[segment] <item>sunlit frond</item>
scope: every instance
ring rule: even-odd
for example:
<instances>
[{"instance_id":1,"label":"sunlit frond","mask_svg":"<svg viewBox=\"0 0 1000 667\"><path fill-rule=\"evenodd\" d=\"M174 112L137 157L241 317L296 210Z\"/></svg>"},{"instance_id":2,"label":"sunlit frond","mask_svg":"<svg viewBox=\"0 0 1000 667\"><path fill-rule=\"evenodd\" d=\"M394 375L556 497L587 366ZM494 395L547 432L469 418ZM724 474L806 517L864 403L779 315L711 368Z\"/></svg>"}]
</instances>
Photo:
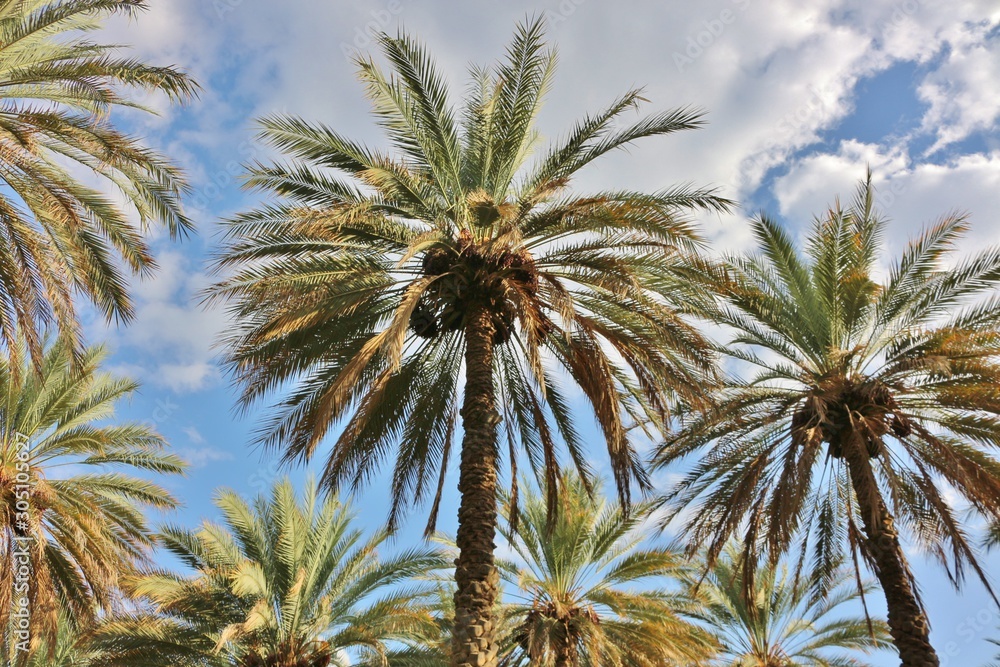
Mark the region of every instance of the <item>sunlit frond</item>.
<instances>
[{"instance_id":1,"label":"sunlit frond","mask_svg":"<svg viewBox=\"0 0 1000 667\"><path fill-rule=\"evenodd\" d=\"M145 472L175 474L183 472L185 463L167 451L163 439L147 425L114 420L115 406L135 393L136 382L100 370L107 353L100 347L87 348L76 359L69 343L61 339L47 346L36 373L5 358L0 364L0 478L4 490L3 511L0 515L0 554L5 559L0 566L0 622L9 629L18 589L30 601L30 629L37 642L52 647L58 640L58 628L69 625L66 632L88 627L100 610L119 606L121 581L149 570L155 538L143 510L176 508L177 501L163 487L140 476ZM27 553L31 575L26 594L16 575L21 553Z\"/></svg>"},{"instance_id":2,"label":"sunlit frond","mask_svg":"<svg viewBox=\"0 0 1000 667\"><path fill-rule=\"evenodd\" d=\"M420 601L429 591L426 581L446 562L434 548L414 548L389 557L381 554L387 534L383 531L366 538L355 525L354 511L334 496L322 497L312 481L298 497L287 479L276 483L269 494L250 501L230 491L219 492L216 503L222 514L222 525L205 523L199 530L168 528L163 537L168 549L194 571L191 575L162 571L132 579L128 589L140 600L139 610L109 616L99 624L91 644L100 654L95 666L108 667L193 667L270 664L294 664L294 660L310 660L309 664L338 663L340 652L349 649L384 658L389 644L423 632L435 621Z\"/></svg>"},{"instance_id":3,"label":"sunlit frond","mask_svg":"<svg viewBox=\"0 0 1000 667\"><path fill-rule=\"evenodd\" d=\"M127 321L135 314L127 279L148 274L157 266L145 234L152 225L163 225L173 238L187 234L193 225L181 210L180 196L189 189L180 171L162 156L143 145L140 139L116 130L110 114L123 108L142 108L137 94L159 93L178 103L190 99L199 89L187 75L174 67L157 67L120 54L119 47L92 41L87 35L115 15L134 16L147 8L146 0L60 0L4 2L0 18L0 181L4 185L0 200L0 344L13 351L23 342L36 363L42 356L41 332L53 324L79 354L81 350L79 316L74 298L80 294L110 321ZM86 185L72 172L80 165L102 182L97 188ZM119 194L128 204L124 208L114 201Z\"/></svg>"}]
</instances>

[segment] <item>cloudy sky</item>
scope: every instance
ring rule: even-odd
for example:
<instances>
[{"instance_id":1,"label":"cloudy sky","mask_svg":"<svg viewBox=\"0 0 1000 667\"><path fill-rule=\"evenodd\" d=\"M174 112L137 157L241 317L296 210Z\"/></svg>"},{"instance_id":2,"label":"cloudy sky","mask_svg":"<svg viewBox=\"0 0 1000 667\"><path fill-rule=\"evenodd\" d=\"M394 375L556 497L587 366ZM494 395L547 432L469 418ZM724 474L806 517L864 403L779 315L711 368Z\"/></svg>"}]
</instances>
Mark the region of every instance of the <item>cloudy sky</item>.
<instances>
[{"instance_id":1,"label":"cloudy sky","mask_svg":"<svg viewBox=\"0 0 1000 667\"><path fill-rule=\"evenodd\" d=\"M225 322L221 313L201 309L196 296L210 281L203 266L222 218L258 200L239 190L240 163L263 155L253 141L253 118L273 112L295 113L376 145L380 143L351 62L352 53L369 48L371 31L405 28L427 42L459 91L469 64L490 62L501 54L516 22L530 15L545 14L560 55L560 69L540 126L544 134L556 138L577 118L634 86L645 86L648 112L692 104L708 111L707 128L646 142L585 172L577 187L616 186L655 189L679 182L716 185L745 206L739 214L703 219L704 234L721 250L748 246L748 216L765 209L799 232L839 194L848 197L868 164L873 168L883 210L892 218L888 250L895 251L924 225L955 209L968 212L973 226L966 248L1000 240L1000 1L865 0L858 2L763 0L604 2L600 0L538 0L534 2L419 2L415 0L150 0L151 10L137 22L111 25L111 37L151 60L186 67L205 88L200 99L184 109L162 108L159 118L128 117L131 126L184 165L195 188L188 205L199 225L200 235L182 244L159 243L161 274L139 287L139 317L130 328L108 330L92 322L92 335L112 345L114 366L143 380L144 390L122 414L154 423L194 465L187 479L170 482L188 506L176 520L190 525L209 512L212 490L222 484L247 493L264 489L276 472L267 454L247 447L254 420L234 413L231 390L217 367L212 341ZM937 644L947 664L976 665L992 655L986 636L1000 636L1000 618L976 583L955 595L940 572L917 560ZM384 517L385 499L376 487L365 494L362 518L374 526ZM420 516L400 539L419 534ZM989 564L1000 572L996 554ZM878 664L895 664L889 655Z\"/></svg>"}]
</instances>

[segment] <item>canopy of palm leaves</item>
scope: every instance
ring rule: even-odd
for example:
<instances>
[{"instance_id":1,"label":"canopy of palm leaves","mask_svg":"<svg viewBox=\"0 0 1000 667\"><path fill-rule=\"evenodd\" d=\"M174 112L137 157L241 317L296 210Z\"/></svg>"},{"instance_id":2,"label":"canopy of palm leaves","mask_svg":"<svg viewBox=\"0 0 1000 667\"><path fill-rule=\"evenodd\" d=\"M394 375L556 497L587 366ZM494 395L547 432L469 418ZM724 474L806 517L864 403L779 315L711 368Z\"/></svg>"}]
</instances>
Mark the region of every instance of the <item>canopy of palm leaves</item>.
<instances>
[{"instance_id":1,"label":"canopy of palm leaves","mask_svg":"<svg viewBox=\"0 0 1000 667\"><path fill-rule=\"evenodd\" d=\"M146 0L0 0L0 181L4 185L0 192L0 339L12 350L21 336L36 359L41 355L41 325L54 321L68 340L77 341L78 320L73 301L74 291L83 294L109 319L128 320L133 312L125 278L148 273L156 265L142 234L151 223L164 224L172 236L185 232L191 225L181 212L179 197L186 187L178 170L163 158L114 127L108 115L116 108L138 107L129 92L160 92L177 102L189 98L197 88L185 74L171 67L153 67L118 53L118 47L89 41L84 34L99 28L107 17L119 14L133 16L146 7ZM77 173L80 167L97 176L107 192L84 184ZM115 203L116 193L124 197L131 211Z\"/></svg>"},{"instance_id":2,"label":"canopy of palm leaves","mask_svg":"<svg viewBox=\"0 0 1000 667\"><path fill-rule=\"evenodd\" d=\"M867 663L857 659L857 653L867 653L891 646L886 623L849 614L843 609L860 597L850 567L838 567L827 585L829 592L826 596L814 596L815 584L811 579L822 575L819 570L799 580L785 566L768 565L755 572L752 589L747 596L743 581L742 548L731 544L715 562L706 575L689 577L692 595L698 599L697 613L720 638L723 648L718 664L733 667L867 667ZM874 587L868 583L863 589L869 593Z\"/></svg>"},{"instance_id":3,"label":"canopy of palm leaves","mask_svg":"<svg viewBox=\"0 0 1000 667\"><path fill-rule=\"evenodd\" d=\"M574 126L564 140L539 153L535 120L552 78L556 55L545 46L541 20L519 27L505 60L492 69L474 67L464 106L453 108L446 86L427 51L408 36L379 38L391 74L365 56L357 62L378 123L388 136L391 152L365 146L325 126L290 117L265 117L261 139L287 156L287 161L253 165L247 183L279 199L231 220L216 267L227 274L213 294L229 302L236 325L225 339L230 370L242 388L242 404L249 407L278 388L290 389L260 433L263 442L283 448L288 461L310 458L333 426L342 426L329 451L322 482L329 487L364 484L386 459L393 459L390 524L409 503L440 494L460 413L464 430L461 452L457 640L471 653L454 664L479 664L473 653L493 654L491 610L497 590L492 544L496 529L496 481L502 458L498 428L506 432L512 464L522 446L533 466L548 470L554 494L559 439L585 478L590 472L559 373L565 373L581 389L604 434L616 481L625 502L632 484L649 485L628 431L636 424L664 427L668 402L675 392L694 395L712 361L701 335L674 310L687 283L678 279L697 240L686 215L693 207L717 212L730 204L708 191L676 186L653 194L619 190L577 195L569 187L574 174L603 155L643 138L698 127L701 114L684 108L629 121L622 118L643 100L636 89Z\"/></svg>"},{"instance_id":4,"label":"canopy of palm leaves","mask_svg":"<svg viewBox=\"0 0 1000 667\"><path fill-rule=\"evenodd\" d=\"M651 665L683 665L706 664L717 648L710 634L683 618L694 609L692 600L674 584L689 570L682 552L649 544L652 503L638 504L627 516L619 505L590 496L579 478L566 474L559 480L564 493L556 519L550 523L544 497L528 494L515 532L503 531L517 558L501 568L510 584L510 595L516 600L507 612L519 625L505 643L503 665L647 667Z\"/></svg>"},{"instance_id":5,"label":"canopy of palm leaves","mask_svg":"<svg viewBox=\"0 0 1000 667\"><path fill-rule=\"evenodd\" d=\"M1000 279L1000 250L990 247L958 261L949 256L967 226L962 216L948 216L923 231L878 282L876 275L885 224L874 209L870 174L850 208L835 207L815 223L803 258L785 231L764 216L752 224L761 252L728 261L728 283L715 319L736 331L727 354L752 369L747 380L730 380L712 410L690 414L656 457L662 466L698 452L693 469L668 497L675 511L691 508L686 530L694 546L707 545L711 561L735 532L743 531L747 553L769 552L772 563L779 554L794 547L821 575L816 584L827 588L833 580L838 555L848 551L872 565L889 601L889 622L898 646L901 636L921 637L913 664L937 664L927 653L926 624L897 532L902 531L942 561L957 582L967 566L984 575L958 509L945 498L946 485L968 503L972 512L994 519L1000 514L1000 464L990 450L1000 445L1000 300L994 290Z\"/></svg>"},{"instance_id":6,"label":"canopy of palm leaves","mask_svg":"<svg viewBox=\"0 0 1000 667\"><path fill-rule=\"evenodd\" d=\"M987 547L1000 547L1000 522L996 522L990 529L987 536L986 543Z\"/></svg>"},{"instance_id":7,"label":"canopy of palm leaves","mask_svg":"<svg viewBox=\"0 0 1000 667\"><path fill-rule=\"evenodd\" d=\"M239 324L228 338L229 362L247 405L290 380L296 387L261 433L264 442L285 447L289 459L310 456L334 423L347 420L329 455L324 483L363 483L398 442L393 488L394 503L435 490L431 475L444 469L457 416L463 340L473 306L487 308L496 351L496 384L504 399L505 426L518 435L539 469L553 461L553 433L561 433L579 467L587 468L564 394L546 360L569 372L586 394L607 435L618 482L646 478L626 436L628 417L662 423L669 388L685 389L708 361L701 338L653 290L671 291L664 283L696 238L683 213L695 206L718 211L728 204L706 191L677 188L654 194L619 191L576 196L567 189L574 173L601 156L642 138L698 127L700 114L686 109L663 112L615 129L615 123L643 99L633 90L600 113L581 121L564 140L527 166L539 140L534 120L550 81L556 57L544 47L541 23L521 27L505 62L494 71L476 69L464 108L458 113L450 106L445 85L425 50L407 36L380 40L395 72L386 75L372 60L359 59L360 76L397 155L362 146L324 126L289 117L264 118L261 139L289 156L289 162L253 166L248 184L282 199L230 221L218 267L233 272L214 293L229 299Z\"/></svg>"},{"instance_id":8,"label":"canopy of palm leaves","mask_svg":"<svg viewBox=\"0 0 1000 667\"><path fill-rule=\"evenodd\" d=\"M100 626L93 644L101 653L96 665L127 667L141 664L145 667L322 667L344 663L344 650L358 650L361 658L378 663L387 641L403 638L434 622L430 613L413 602L424 590L413 580L445 565L439 553L429 548L406 551L388 558L378 555L386 536L385 531L366 538L354 525L353 511L334 496L322 497L313 482L308 482L300 500L287 479L274 485L270 497L260 496L251 503L228 490L216 498L224 523L205 523L196 532L172 527L161 536L168 550L195 573L191 576L163 571L140 578L128 589L145 603L136 611L107 620Z\"/></svg>"},{"instance_id":9,"label":"canopy of palm leaves","mask_svg":"<svg viewBox=\"0 0 1000 667\"><path fill-rule=\"evenodd\" d=\"M144 508L169 509L177 504L163 488L127 472L181 473L184 464L175 456L164 452L164 440L144 424L113 422L114 406L137 389L135 382L99 370L105 354L101 348L88 348L75 360L69 344L60 340L45 350L38 373L12 369L9 360L0 361L0 487L3 495L0 516L0 627L9 627L15 596L21 598L23 591L15 592L14 551L28 551L31 569L28 595L33 644L54 641L60 610L66 610L66 618L82 624L93 618L97 609L114 607L121 577L136 574L146 565L154 539L143 513Z\"/></svg>"},{"instance_id":10,"label":"canopy of palm leaves","mask_svg":"<svg viewBox=\"0 0 1000 667\"><path fill-rule=\"evenodd\" d=\"M0 658L0 664L4 667L91 667L92 662L97 656L96 652L91 651L88 642L87 631L82 629L68 617L64 615L60 620L57 636L51 643L45 643L29 656L15 653L13 660L8 653L4 658Z\"/></svg>"}]
</instances>

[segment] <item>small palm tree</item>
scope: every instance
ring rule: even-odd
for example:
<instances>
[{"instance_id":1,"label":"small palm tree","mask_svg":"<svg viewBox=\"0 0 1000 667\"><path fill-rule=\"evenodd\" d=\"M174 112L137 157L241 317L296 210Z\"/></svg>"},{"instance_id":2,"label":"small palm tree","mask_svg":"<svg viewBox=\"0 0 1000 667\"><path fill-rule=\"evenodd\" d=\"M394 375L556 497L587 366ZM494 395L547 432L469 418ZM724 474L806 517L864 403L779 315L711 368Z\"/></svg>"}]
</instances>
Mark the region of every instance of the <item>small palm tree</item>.
<instances>
[{"instance_id":1,"label":"small palm tree","mask_svg":"<svg viewBox=\"0 0 1000 667\"><path fill-rule=\"evenodd\" d=\"M89 41L84 33L98 29L108 17L118 14L133 16L147 7L145 0L0 0L0 183L0 213L4 231L0 239L0 340L13 350L22 338L35 359L41 357L41 325L56 322L63 337L78 349L78 321L73 299L75 291L87 297L108 319L127 320L134 314L125 277L146 274L156 266L143 235L151 223L163 223L174 237L192 227L180 208L179 197L186 187L178 170L135 138L116 130L109 117L112 110L138 106L130 97L129 90L165 93L173 102L188 99L197 89L187 76L173 67L154 67L118 53L118 47ZM125 197L132 213L117 204L113 195L85 184L76 172L82 168Z\"/></svg>"},{"instance_id":2,"label":"small palm tree","mask_svg":"<svg viewBox=\"0 0 1000 667\"><path fill-rule=\"evenodd\" d=\"M753 223L761 253L731 259L716 320L737 332L726 352L754 370L746 381L728 381L713 410L691 414L658 453L661 466L698 452L700 461L667 498L675 509L693 508L685 526L694 548L706 544L710 564L735 532L742 531L749 559L766 552L771 563L798 542L802 559L811 551L820 587L830 586L840 554L851 551L855 565L862 559L874 570L888 603L888 625L905 666L937 665L926 616L900 540L901 529L947 565L957 581L968 566L986 582L974 545L957 510L945 497L945 483L969 503L973 513L993 521L1000 517L1000 461L990 452L1000 444L1000 304L993 291L1000 282L1000 249L986 248L949 266L944 262L967 226L963 218L950 215L923 232L878 282L876 276L884 224L875 210L870 173L851 208L835 207L815 223L803 258L780 225L763 216Z\"/></svg>"},{"instance_id":3,"label":"small palm tree","mask_svg":"<svg viewBox=\"0 0 1000 667\"><path fill-rule=\"evenodd\" d=\"M89 648L87 631L83 630L66 615L60 619L58 633L52 646L44 645L32 653L29 659L25 662L10 661L0 662L5 667L19 667L23 665L27 667L91 667L92 661L96 659L98 655Z\"/></svg>"},{"instance_id":4,"label":"small palm tree","mask_svg":"<svg viewBox=\"0 0 1000 667\"><path fill-rule=\"evenodd\" d=\"M838 567L828 586L830 591L824 596L813 595L819 570L798 580L785 566L768 565L754 572L750 591L746 589L741 547L730 545L704 576L689 577L689 584L700 605L696 614L710 626L720 639L723 649L717 664L729 667L868 667L850 653L867 653L892 646L885 622L846 614L843 607L856 602L861 595L854 583L851 568ZM871 592L874 586L868 582L863 589L865 593Z\"/></svg>"},{"instance_id":5,"label":"small palm tree","mask_svg":"<svg viewBox=\"0 0 1000 667\"><path fill-rule=\"evenodd\" d=\"M384 560L376 553L387 537L384 531L366 539L354 525L353 511L335 497L320 497L313 481L308 483L300 501L288 479L274 485L269 498L260 495L252 504L230 491L220 493L216 502L222 513L224 525L205 523L197 532L170 527L161 536L169 552L194 571L193 577L164 571L139 578L128 588L142 603L137 611L102 622L93 643L101 656L95 665L130 667L141 664L145 667L326 667L331 664L346 667L344 650L360 650L361 658L378 662L388 641L402 639L434 622L429 612L412 603L422 591L412 581L445 565L440 553L432 549L415 549Z\"/></svg>"},{"instance_id":6,"label":"small palm tree","mask_svg":"<svg viewBox=\"0 0 1000 667\"><path fill-rule=\"evenodd\" d=\"M679 590L667 590L670 580L676 583L688 569L683 553L648 544L648 529L654 504L642 502L625 515L620 505L590 495L579 478L567 474L559 481L564 494L555 522L551 523L545 499L536 493L527 495L515 531L502 531L518 560L501 568L520 602L512 604L508 613L517 620L518 628L508 639L503 664L561 667L613 665L624 667L707 664L716 647L711 635L683 618L693 609L692 599Z\"/></svg>"},{"instance_id":7,"label":"small palm tree","mask_svg":"<svg viewBox=\"0 0 1000 667\"><path fill-rule=\"evenodd\" d=\"M102 348L92 346L77 357L63 339L46 348L37 373L13 369L9 360L0 360L0 595L0 627L9 628L16 601L25 598L28 604L15 606L29 610L31 647L54 642L61 612L74 624L86 625L94 619L97 608L114 608L122 578L140 573L147 564L154 538L142 510L175 508L174 498L158 485L128 472L182 473L182 460L165 452L163 439L144 424L113 422L115 404L135 392L137 383L99 370L105 354ZM25 581L22 563L30 566L30 577Z\"/></svg>"},{"instance_id":8,"label":"small palm tree","mask_svg":"<svg viewBox=\"0 0 1000 667\"><path fill-rule=\"evenodd\" d=\"M322 482L331 488L362 485L392 455L390 525L407 505L433 495L432 528L459 418L462 428L454 665L493 666L496 657L494 607L500 583L494 560L502 428L512 449L523 445L533 466L546 469L555 495L560 439L585 478L590 472L560 375L561 371L581 389L602 430L623 502L634 484L648 488L646 473L629 435L635 423L664 427L673 392L694 396L712 362L700 333L677 315L687 282L678 278L697 239L686 215L692 208L723 210L730 204L707 191L678 187L651 194L622 190L579 195L569 189L574 174L603 155L641 139L699 126L699 113L678 109L615 127L643 99L636 89L572 128L566 140L531 160L539 146L535 120L551 80L556 56L545 46L542 21L520 26L504 61L491 70L476 67L463 109L456 111L428 52L406 35L378 40L394 71L388 75L369 58L359 58L360 75L396 155L364 146L327 127L292 117L264 118L262 139L289 157L287 162L253 165L248 182L279 200L230 220L217 267L229 274L213 294L230 302L236 325L225 339L231 369L249 407L280 386L291 390L261 434L265 443L283 448L287 462L311 458L334 425L342 426L332 443Z\"/></svg>"}]
</instances>

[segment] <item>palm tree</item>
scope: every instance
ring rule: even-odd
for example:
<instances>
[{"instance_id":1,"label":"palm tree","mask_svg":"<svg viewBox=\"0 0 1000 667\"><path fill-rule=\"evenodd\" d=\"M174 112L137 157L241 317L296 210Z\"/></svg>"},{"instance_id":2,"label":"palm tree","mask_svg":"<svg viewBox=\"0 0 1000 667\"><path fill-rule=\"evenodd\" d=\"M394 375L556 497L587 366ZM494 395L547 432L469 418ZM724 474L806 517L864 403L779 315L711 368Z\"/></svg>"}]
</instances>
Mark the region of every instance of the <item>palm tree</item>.
<instances>
[{"instance_id":1,"label":"palm tree","mask_svg":"<svg viewBox=\"0 0 1000 667\"><path fill-rule=\"evenodd\" d=\"M323 126L292 117L265 117L261 139L290 158L285 162L252 165L248 184L279 199L230 221L216 267L228 275L211 294L228 302L236 324L225 338L229 366L248 408L279 387L291 390L261 432L262 443L283 448L287 462L309 459L333 426L342 426L326 461L323 485L334 488L364 484L395 449L390 526L408 504L434 494L430 526L434 523L459 414L462 424L454 665L495 665L493 608L500 584L494 561L501 428L507 433L512 464L521 445L535 468L546 470L556 494L557 446L561 440L586 479L588 466L559 373L563 371L582 391L603 432L619 492L627 504L631 485L649 486L629 434L635 424L663 426L672 391L694 394L712 361L701 335L673 309L688 282L678 277L697 241L685 214L693 208L721 211L730 204L707 191L680 187L649 194L620 190L576 196L568 188L575 173L601 156L642 138L699 126L700 113L684 109L657 114L616 129L616 122L642 100L639 90L629 92L605 110L578 123L566 140L531 161L539 135L533 124L551 79L556 56L544 45L542 21L520 26L504 61L492 69L475 68L465 106L456 112L428 53L407 35L378 40L394 71L388 75L368 57L357 62L377 119L398 155L367 147Z\"/></svg>"},{"instance_id":2,"label":"palm tree","mask_svg":"<svg viewBox=\"0 0 1000 667\"><path fill-rule=\"evenodd\" d=\"M0 666L5 667L92 667L92 661L97 660L98 654L90 649L88 632L64 613L60 618L58 630L54 639L39 642L36 649L25 652L17 650L18 637L8 634L2 639L3 647L0 656Z\"/></svg>"},{"instance_id":3,"label":"palm tree","mask_svg":"<svg viewBox=\"0 0 1000 667\"><path fill-rule=\"evenodd\" d=\"M172 101L188 100L198 88L185 74L172 67L154 67L118 53L118 47L89 40L83 34L99 28L112 15L134 16L146 7L146 0L0 0L0 181L4 185L0 205L0 341L15 350L21 338L36 361L41 356L41 328L53 321L79 353L79 324L73 296L78 291L110 320L128 320L134 313L127 286L127 276L148 274L156 265L143 235L152 223L164 224L173 237L187 232L192 226L180 209L179 198L186 187L178 170L136 138L115 129L109 117L113 109L140 108L129 91L164 93ZM84 183L78 175L81 167L101 181L98 189ZM116 204L112 187L129 203L131 211Z\"/></svg>"},{"instance_id":4,"label":"palm tree","mask_svg":"<svg viewBox=\"0 0 1000 667\"><path fill-rule=\"evenodd\" d=\"M620 505L590 495L580 479L567 473L559 482L564 495L556 520L550 523L545 499L536 493L527 496L515 531L502 530L517 559L501 569L523 601L512 605L510 614L519 621L502 664L563 667L611 665L622 667L707 664L717 648L711 635L683 618L695 609L694 601L680 590L665 587L671 579L676 583L688 570L683 553L647 543L654 503L639 504L627 515Z\"/></svg>"},{"instance_id":5,"label":"palm tree","mask_svg":"<svg viewBox=\"0 0 1000 667\"><path fill-rule=\"evenodd\" d=\"M26 664L26 667L91 667L93 661L99 656L89 648L87 632L79 628L69 617L65 615L60 619L58 633L52 646L44 645L24 658L26 662L18 662L16 657L12 660L9 653L5 653L5 659L0 662L5 667L13 667Z\"/></svg>"},{"instance_id":6,"label":"palm tree","mask_svg":"<svg viewBox=\"0 0 1000 667\"><path fill-rule=\"evenodd\" d=\"M93 621L97 608L115 608L121 579L145 569L155 539L143 514L143 509L170 509L177 505L169 493L156 484L129 472L181 473L184 467L180 459L164 451L164 440L145 424L114 422L114 406L137 390L136 382L99 370L106 353L99 347L87 348L77 358L66 341L60 340L46 348L37 373L13 369L9 360L0 361L0 600L0 627L7 628L23 608L33 650L40 643L55 642L60 612L82 627Z\"/></svg>"},{"instance_id":7,"label":"palm tree","mask_svg":"<svg viewBox=\"0 0 1000 667\"><path fill-rule=\"evenodd\" d=\"M827 596L811 595L818 582L812 580L821 574L818 570L799 579L785 566L767 565L756 572L750 592L745 590L741 548L730 544L705 576L688 578L692 593L699 601L698 614L719 636L724 649L717 664L729 667L867 667L867 663L850 656L849 652L867 652L892 647L886 623L844 614L842 608L857 601L861 594L853 582L853 573L850 568L838 567L828 585L830 590ZM874 584L865 583L864 593L872 592Z\"/></svg>"},{"instance_id":8,"label":"palm tree","mask_svg":"<svg viewBox=\"0 0 1000 667\"><path fill-rule=\"evenodd\" d=\"M944 263L967 226L960 215L943 218L912 241L879 283L875 278L885 224L873 207L874 194L870 173L850 208L835 207L815 223L803 258L780 225L763 216L752 223L761 253L728 261L729 280L715 318L737 332L727 352L754 370L747 381L728 381L713 409L690 415L657 454L662 466L698 452L699 460L668 497L675 511L693 509L685 525L693 546L707 545L710 563L734 533L742 531L748 558L767 552L772 563L794 544L801 544L800 559L811 555L821 589L833 582L835 557L846 550L873 569L886 597L891 635L906 667L939 664L928 638L929 624L899 538L902 530L948 566L956 583L968 566L986 581L971 540L944 492L947 485L967 501L973 512L994 521L1000 514L1000 462L986 449L1000 445L1000 302L992 291L1000 281L1000 249L988 248L949 265Z\"/></svg>"},{"instance_id":9,"label":"palm tree","mask_svg":"<svg viewBox=\"0 0 1000 667\"><path fill-rule=\"evenodd\" d=\"M412 580L445 565L440 553L430 548L410 550L386 559L377 553L388 535L383 531L367 538L355 527L352 508L332 496L320 497L314 482L308 482L300 501L287 478L274 486L269 497L259 496L251 503L229 490L219 493L216 503L222 514L224 524L205 523L196 531L168 527L162 537L167 550L195 572L190 576L163 571L139 578L128 589L141 601L137 610L108 620L99 627L92 645L102 654L94 666L143 667L309 667L346 666L344 650L359 650L362 659L383 656L387 640L401 639L433 623L430 613L412 602L423 592Z\"/></svg>"}]
</instances>

